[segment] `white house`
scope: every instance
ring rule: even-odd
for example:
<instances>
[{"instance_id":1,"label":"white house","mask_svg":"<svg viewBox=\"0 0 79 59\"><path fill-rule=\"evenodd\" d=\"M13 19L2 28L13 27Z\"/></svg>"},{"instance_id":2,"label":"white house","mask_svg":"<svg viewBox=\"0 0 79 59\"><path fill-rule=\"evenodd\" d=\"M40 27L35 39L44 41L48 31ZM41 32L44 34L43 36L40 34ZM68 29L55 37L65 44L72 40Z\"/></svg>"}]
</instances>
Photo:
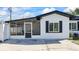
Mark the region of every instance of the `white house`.
<instances>
[{"instance_id":1,"label":"white house","mask_svg":"<svg viewBox=\"0 0 79 59\"><path fill-rule=\"evenodd\" d=\"M70 32L73 33L79 33L79 16L75 16L70 19L70 25L69 23L70 27Z\"/></svg>"},{"instance_id":2,"label":"white house","mask_svg":"<svg viewBox=\"0 0 79 59\"><path fill-rule=\"evenodd\" d=\"M1 35L0 40L3 41L7 39L53 39L51 40L55 39L59 39L57 40L61 39L65 39L69 38L69 33L72 32L79 32L77 31L79 27L78 26L78 19L77 21L73 19L77 18L76 17L72 15L62 12L58 11L54 11L41 15L35 17L27 18L19 19L8 21L6 21L2 23L0 23L0 37ZM74 27L76 26L76 28ZM70 28L70 30L68 29ZM76 25L75 24L76 22ZM70 24L70 27L69 26Z\"/></svg>"}]
</instances>

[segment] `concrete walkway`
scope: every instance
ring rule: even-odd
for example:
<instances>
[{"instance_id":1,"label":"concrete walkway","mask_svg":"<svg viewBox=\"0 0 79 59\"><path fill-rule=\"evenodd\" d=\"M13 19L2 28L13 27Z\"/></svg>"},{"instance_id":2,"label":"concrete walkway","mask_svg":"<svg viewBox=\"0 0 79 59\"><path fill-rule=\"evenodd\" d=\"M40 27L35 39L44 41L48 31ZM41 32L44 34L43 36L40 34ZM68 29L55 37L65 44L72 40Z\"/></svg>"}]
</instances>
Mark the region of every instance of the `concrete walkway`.
<instances>
[{"instance_id":1,"label":"concrete walkway","mask_svg":"<svg viewBox=\"0 0 79 59\"><path fill-rule=\"evenodd\" d=\"M0 43L0 51L79 51L79 45L77 45L73 43L68 40L30 40L26 39L28 40L8 40L2 43Z\"/></svg>"}]
</instances>

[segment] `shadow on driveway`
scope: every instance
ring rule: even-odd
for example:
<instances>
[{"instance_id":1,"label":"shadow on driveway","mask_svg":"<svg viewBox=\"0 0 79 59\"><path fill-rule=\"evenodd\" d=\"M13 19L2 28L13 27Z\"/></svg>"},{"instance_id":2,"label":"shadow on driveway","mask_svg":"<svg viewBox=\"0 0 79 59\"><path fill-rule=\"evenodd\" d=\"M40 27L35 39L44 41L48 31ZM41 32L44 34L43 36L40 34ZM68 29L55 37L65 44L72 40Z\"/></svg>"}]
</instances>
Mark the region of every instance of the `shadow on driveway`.
<instances>
[{"instance_id":1,"label":"shadow on driveway","mask_svg":"<svg viewBox=\"0 0 79 59\"><path fill-rule=\"evenodd\" d=\"M37 39L39 40L35 39L25 39L21 40L17 39L9 39L11 40L7 40L2 43L12 44L25 45L34 45L47 44L60 44L60 41L59 43L60 40L51 40L39 39L41 40Z\"/></svg>"}]
</instances>

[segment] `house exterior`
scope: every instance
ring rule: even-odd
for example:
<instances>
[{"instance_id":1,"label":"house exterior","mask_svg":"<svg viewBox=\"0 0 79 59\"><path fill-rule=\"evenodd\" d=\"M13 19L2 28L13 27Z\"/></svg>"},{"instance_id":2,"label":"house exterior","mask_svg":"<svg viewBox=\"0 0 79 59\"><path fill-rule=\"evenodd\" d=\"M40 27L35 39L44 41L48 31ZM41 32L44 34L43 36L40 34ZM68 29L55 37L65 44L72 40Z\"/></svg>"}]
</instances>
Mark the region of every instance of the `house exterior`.
<instances>
[{"instance_id":1,"label":"house exterior","mask_svg":"<svg viewBox=\"0 0 79 59\"><path fill-rule=\"evenodd\" d=\"M79 36L79 16L75 16L71 18L69 23L71 24L69 24L70 28L70 33L72 34L77 33Z\"/></svg>"},{"instance_id":2,"label":"house exterior","mask_svg":"<svg viewBox=\"0 0 79 59\"><path fill-rule=\"evenodd\" d=\"M78 22L79 20L75 19L77 18L79 18L72 15L62 12L58 11L54 11L52 12L51 12L41 15L34 17L29 18L19 19L9 21L1 22L0 25L0 29L1 27L0 32L1 33L0 36L1 36L0 39L2 41L6 40L7 39L51 39L53 40L56 39L54 40L58 39L56 40L65 39L69 38L69 33L74 33L74 32L78 33L79 27L77 26L79 26ZM76 25L76 30L75 28ZM73 24L74 22L74 26Z\"/></svg>"}]
</instances>

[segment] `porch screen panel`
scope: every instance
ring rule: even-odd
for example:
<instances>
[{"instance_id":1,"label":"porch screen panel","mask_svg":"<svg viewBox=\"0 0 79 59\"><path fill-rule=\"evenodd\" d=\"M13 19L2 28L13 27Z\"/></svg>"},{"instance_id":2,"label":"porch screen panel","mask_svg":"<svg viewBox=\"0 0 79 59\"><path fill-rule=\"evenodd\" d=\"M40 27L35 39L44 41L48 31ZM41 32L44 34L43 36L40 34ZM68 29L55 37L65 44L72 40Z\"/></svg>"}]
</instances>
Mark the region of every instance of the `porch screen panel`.
<instances>
[{"instance_id":1,"label":"porch screen panel","mask_svg":"<svg viewBox=\"0 0 79 59\"><path fill-rule=\"evenodd\" d=\"M36 22L32 22L32 35L40 35L40 22L38 21L34 21Z\"/></svg>"},{"instance_id":2,"label":"porch screen panel","mask_svg":"<svg viewBox=\"0 0 79 59\"><path fill-rule=\"evenodd\" d=\"M18 23L17 26L17 35L24 35L24 24L22 23Z\"/></svg>"},{"instance_id":3,"label":"porch screen panel","mask_svg":"<svg viewBox=\"0 0 79 59\"><path fill-rule=\"evenodd\" d=\"M24 24L22 22L18 22L14 23L14 22L10 24L10 34L13 35L24 35Z\"/></svg>"}]
</instances>

